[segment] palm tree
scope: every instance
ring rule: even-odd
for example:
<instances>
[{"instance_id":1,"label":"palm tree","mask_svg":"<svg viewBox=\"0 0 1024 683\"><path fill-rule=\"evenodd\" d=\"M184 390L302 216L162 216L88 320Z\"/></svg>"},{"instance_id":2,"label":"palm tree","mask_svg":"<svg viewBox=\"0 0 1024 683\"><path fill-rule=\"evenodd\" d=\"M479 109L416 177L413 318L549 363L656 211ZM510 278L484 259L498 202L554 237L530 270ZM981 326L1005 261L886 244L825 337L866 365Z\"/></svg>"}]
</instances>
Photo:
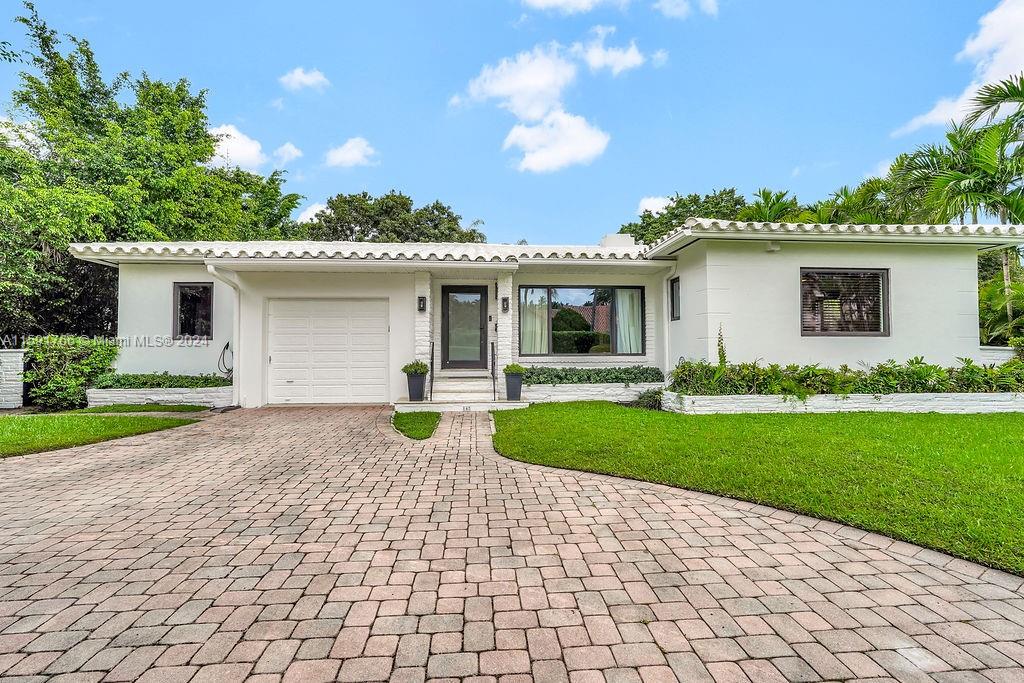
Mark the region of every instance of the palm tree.
<instances>
[{"instance_id":1,"label":"palm tree","mask_svg":"<svg viewBox=\"0 0 1024 683\"><path fill-rule=\"evenodd\" d=\"M755 195L755 201L743 208L739 215L739 220L753 222L783 222L797 217L799 210L799 205L796 197L790 197L788 192L784 191L774 192L766 188L761 188Z\"/></svg>"},{"instance_id":2,"label":"palm tree","mask_svg":"<svg viewBox=\"0 0 1024 683\"><path fill-rule=\"evenodd\" d=\"M1000 112L1008 108L1017 107L1014 111L1008 113L1008 118L1021 120L1024 116L1024 72L996 83L986 84L979 89L972 100L972 109L964 121L969 125L975 125L984 118L991 122L995 120Z\"/></svg>"}]
</instances>

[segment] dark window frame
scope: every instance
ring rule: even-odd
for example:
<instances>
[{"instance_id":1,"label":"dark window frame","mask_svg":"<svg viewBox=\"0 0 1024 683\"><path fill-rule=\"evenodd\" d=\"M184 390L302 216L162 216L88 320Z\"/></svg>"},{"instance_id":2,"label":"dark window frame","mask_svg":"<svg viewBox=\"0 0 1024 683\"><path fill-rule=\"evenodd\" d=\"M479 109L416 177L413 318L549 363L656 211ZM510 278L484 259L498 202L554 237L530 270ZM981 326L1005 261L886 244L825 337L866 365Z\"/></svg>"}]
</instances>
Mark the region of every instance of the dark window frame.
<instances>
[{"instance_id":1,"label":"dark window frame","mask_svg":"<svg viewBox=\"0 0 1024 683\"><path fill-rule=\"evenodd\" d=\"M799 284L798 289L800 297L798 323L801 337L891 337L890 284L890 268L881 268L801 267L799 274ZM881 276L881 303L882 307L880 319L881 325L881 331L806 331L803 326L804 310L804 298L803 281L806 273L853 273L858 274L873 273Z\"/></svg>"},{"instance_id":2,"label":"dark window frame","mask_svg":"<svg viewBox=\"0 0 1024 683\"><path fill-rule=\"evenodd\" d=\"M681 319L681 293L680 276L669 279L669 312L671 321L677 321Z\"/></svg>"},{"instance_id":3,"label":"dark window frame","mask_svg":"<svg viewBox=\"0 0 1024 683\"><path fill-rule=\"evenodd\" d=\"M523 284L518 287L517 295L518 321L517 349L519 357L548 357L585 358L593 356L608 356L639 357L647 355L646 323L647 308L646 303L646 285L583 285L575 284L557 285ZM641 353L622 353L612 350L606 352L585 354L555 353L551 310L551 291L559 289L631 289L640 291L641 315ZM548 353L522 353L522 293L523 289L545 289L547 293ZM615 332L617 320L617 314L614 293L611 300L610 323L610 346L615 346Z\"/></svg>"},{"instance_id":4,"label":"dark window frame","mask_svg":"<svg viewBox=\"0 0 1024 683\"><path fill-rule=\"evenodd\" d=\"M214 283L211 281L201 281L197 282L173 282L172 330L172 337L176 340L182 340L186 339L195 340L213 340L214 320ZM181 289L185 287L204 287L209 289L210 295L209 327L210 331L210 335L182 335L180 328L180 297Z\"/></svg>"}]
</instances>

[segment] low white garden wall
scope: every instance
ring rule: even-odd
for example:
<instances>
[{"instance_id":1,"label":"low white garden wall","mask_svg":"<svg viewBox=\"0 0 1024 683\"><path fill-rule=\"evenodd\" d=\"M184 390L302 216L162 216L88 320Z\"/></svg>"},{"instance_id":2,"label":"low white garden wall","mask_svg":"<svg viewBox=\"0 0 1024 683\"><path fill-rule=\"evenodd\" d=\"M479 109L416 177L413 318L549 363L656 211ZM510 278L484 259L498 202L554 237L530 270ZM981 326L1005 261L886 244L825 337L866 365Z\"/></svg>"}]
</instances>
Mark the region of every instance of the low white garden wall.
<instances>
[{"instance_id":1,"label":"low white garden wall","mask_svg":"<svg viewBox=\"0 0 1024 683\"><path fill-rule=\"evenodd\" d=\"M1001 364L1006 362L1015 357L1016 353L1014 349L1010 347L981 346L976 359L978 363L989 364Z\"/></svg>"},{"instance_id":2,"label":"low white garden wall","mask_svg":"<svg viewBox=\"0 0 1024 683\"><path fill-rule=\"evenodd\" d=\"M224 407L232 404L232 386L227 387L201 388L123 389L87 389L88 406L104 406L120 404L140 405L145 404L201 405L212 407Z\"/></svg>"},{"instance_id":3,"label":"low white garden wall","mask_svg":"<svg viewBox=\"0 0 1024 683\"><path fill-rule=\"evenodd\" d=\"M532 402L562 402L571 401L602 400L616 402L625 402L635 400L641 392L651 389L663 389L663 382L653 383L624 384L618 383L584 384L544 384L524 385L522 389L522 400Z\"/></svg>"},{"instance_id":4,"label":"low white garden wall","mask_svg":"<svg viewBox=\"0 0 1024 683\"><path fill-rule=\"evenodd\" d=\"M10 409L23 407L23 385L22 376L24 365L24 349L0 349L0 409Z\"/></svg>"},{"instance_id":5,"label":"low white garden wall","mask_svg":"<svg viewBox=\"0 0 1024 683\"><path fill-rule=\"evenodd\" d=\"M762 395L691 396L664 391L662 401L663 410L688 414L788 413L823 413L863 411L874 412L998 413L1007 412L1024 412L1024 393L919 393L876 395L865 394L837 395L813 395L804 400L790 396Z\"/></svg>"}]
</instances>

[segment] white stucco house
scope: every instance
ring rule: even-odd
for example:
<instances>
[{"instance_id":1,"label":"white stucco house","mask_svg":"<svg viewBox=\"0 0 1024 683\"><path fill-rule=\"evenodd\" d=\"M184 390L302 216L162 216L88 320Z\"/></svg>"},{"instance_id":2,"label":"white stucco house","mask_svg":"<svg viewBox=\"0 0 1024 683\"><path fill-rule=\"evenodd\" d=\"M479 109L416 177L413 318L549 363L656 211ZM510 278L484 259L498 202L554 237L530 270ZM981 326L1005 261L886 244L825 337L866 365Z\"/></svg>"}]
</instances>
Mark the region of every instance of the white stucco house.
<instances>
[{"instance_id":1,"label":"white stucco house","mask_svg":"<svg viewBox=\"0 0 1024 683\"><path fill-rule=\"evenodd\" d=\"M506 364L588 367L644 365L670 370L680 358L715 360L720 329L731 360L854 366L921 356L932 362L953 364L961 356L988 362L1000 359L978 344L977 252L1024 243L1024 226L958 225L829 225L745 223L692 219L653 245L639 247L626 235L609 235L597 246L309 242L185 242L73 244L73 256L119 269L118 335L124 346L117 363L120 372L214 373L220 365L232 367L236 405L402 402L407 392L401 367L416 358L431 364L436 397L488 394Z\"/></svg>"}]
</instances>

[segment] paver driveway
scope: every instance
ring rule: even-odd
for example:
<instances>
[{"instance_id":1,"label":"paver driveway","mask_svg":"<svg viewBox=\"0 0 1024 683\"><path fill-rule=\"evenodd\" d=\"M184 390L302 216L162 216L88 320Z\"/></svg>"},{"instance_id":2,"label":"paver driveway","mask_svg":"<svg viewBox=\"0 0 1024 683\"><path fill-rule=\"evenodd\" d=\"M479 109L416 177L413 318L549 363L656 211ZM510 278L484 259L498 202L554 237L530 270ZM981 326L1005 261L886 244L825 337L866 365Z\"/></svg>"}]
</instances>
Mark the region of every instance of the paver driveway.
<instances>
[{"instance_id":1,"label":"paver driveway","mask_svg":"<svg viewBox=\"0 0 1024 683\"><path fill-rule=\"evenodd\" d=\"M0 677L69 675L77 680L331 680L358 681L474 677L541 681L796 680L892 677L902 680L1024 680L1024 596L1021 579L898 544L828 524L770 510L664 487L513 463L492 453L486 414L448 415L432 441L413 443L391 432L382 408L283 408L233 412L192 426L100 445L0 461Z\"/></svg>"}]
</instances>

